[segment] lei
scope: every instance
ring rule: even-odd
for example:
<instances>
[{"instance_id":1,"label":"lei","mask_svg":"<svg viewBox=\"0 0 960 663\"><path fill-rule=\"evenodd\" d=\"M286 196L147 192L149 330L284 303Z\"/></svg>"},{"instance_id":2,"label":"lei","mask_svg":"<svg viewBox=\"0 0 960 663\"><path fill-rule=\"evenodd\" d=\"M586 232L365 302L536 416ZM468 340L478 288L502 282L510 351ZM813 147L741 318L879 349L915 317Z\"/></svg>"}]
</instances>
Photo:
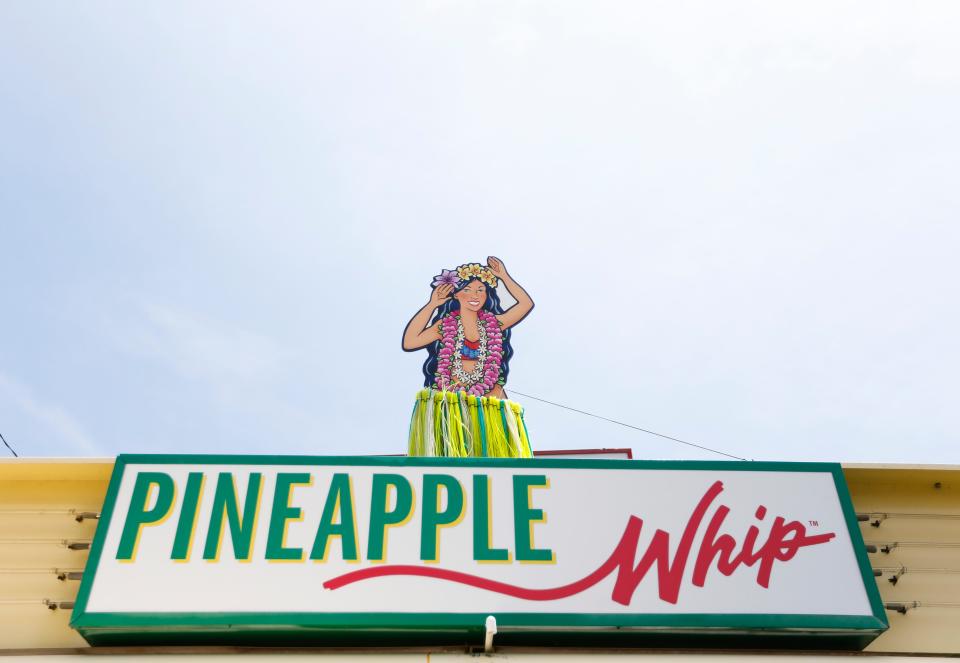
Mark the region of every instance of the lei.
<instances>
[{"instance_id":1,"label":"lei","mask_svg":"<svg viewBox=\"0 0 960 663\"><path fill-rule=\"evenodd\" d=\"M477 325L480 339L478 357L475 368L468 373L463 368L461 352L465 338L463 323L459 311L454 312L444 317L440 323L441 337L436 378L437 387L442 390L466 390L469 395L482 396L492 390L499 380L503 349L502 331L495 315L482 309L478 314Z\"/></svg>"}]
</instances>

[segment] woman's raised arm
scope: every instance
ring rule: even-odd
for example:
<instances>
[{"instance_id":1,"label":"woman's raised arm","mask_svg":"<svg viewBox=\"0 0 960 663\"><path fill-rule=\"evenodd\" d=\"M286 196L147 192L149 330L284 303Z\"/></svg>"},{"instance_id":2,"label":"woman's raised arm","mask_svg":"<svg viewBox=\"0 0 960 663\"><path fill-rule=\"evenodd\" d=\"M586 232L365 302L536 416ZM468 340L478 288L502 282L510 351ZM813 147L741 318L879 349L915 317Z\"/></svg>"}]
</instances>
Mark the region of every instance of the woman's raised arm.
<instances>
[{"instance_id":1,"label":"woman's raised arm","mask_svg":"<svg viewBox=\"0 0 960 663\"><path fill-rule=\"evenodd\" d=\"M496 316L502 329L507 329L521 322L534 308L534 302L528 294L508 273L502 261L490 255L487 260L488 267L493 274L503 282L510 295L515 299L516 303L503 313Z\"/></svg>"},{"instance_id":2,"label":"woman's raised arm","mask_svg":"<svg viewBox=\"0 0 960 663\"><path fill-rule=\"evenodd\" d=\"M440 340L440 334L436 325L428 327L433 312L450 297L453 290L453 285L445 283L433 288L429 302L415 314L408 323L404 331L402 341L402 347L404 351L414 351L427 346L431 343Z\"/></svg>"}]
</instances>

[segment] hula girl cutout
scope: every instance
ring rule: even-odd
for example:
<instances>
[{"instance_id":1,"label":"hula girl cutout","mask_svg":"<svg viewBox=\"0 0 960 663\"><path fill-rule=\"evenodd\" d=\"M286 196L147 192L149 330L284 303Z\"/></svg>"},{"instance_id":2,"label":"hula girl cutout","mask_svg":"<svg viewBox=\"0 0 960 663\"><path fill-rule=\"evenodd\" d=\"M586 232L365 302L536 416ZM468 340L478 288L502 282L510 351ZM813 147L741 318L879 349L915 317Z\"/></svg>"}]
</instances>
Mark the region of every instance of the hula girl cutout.
<instances>
[{"instance_id":1,"label":"hula girl cutout","mask_svg":"<svg viewBox=\"0 0 960 663\"><path fill-rule=\"evenodd\" d=\"M535 305L526 291L509 274L501 260L490 256L486 266L476 263L465 264L453 270L443 270L433 279L430 300L410 320L404 331L402 345L405 352L427 348L428 356L423 366L425 390L420 391L411 426L411 455L530 456L521 406L506 399L504 391L513 352L510 341L512 328L524 319ZM498 281L517 302L504 311L497 291Z\"/></svg>"}]
</instances>

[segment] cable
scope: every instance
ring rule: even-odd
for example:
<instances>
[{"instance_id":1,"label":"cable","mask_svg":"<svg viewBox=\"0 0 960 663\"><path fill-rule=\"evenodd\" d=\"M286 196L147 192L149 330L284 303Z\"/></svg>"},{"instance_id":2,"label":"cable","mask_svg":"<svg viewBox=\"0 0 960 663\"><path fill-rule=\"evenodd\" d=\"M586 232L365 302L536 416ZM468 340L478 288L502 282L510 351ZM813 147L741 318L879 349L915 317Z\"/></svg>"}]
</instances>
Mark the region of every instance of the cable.
<instances>
[{"instance_id":1,"label":"cable","mask_svg":"<svg viewBox=\"0 0 960 663\"><path fill-rule=\"evenodd\" d=\"M906 614L910 609L925 608L960 608L960 603L952 602L936 602L907 601L903 602L888 602L884 603L885 610L893 610L901 614Z\"/></svg>"},{"instance_id":2,"label":"cable","mask_svg":"<svg viewBox=\"0 0 960 663\"><path fill-rule=\"evenodd\" d=\"M881 566L879 567L873 567L873 571L879 571L885 573L894 573L899 572L908 573L951 574L960 574L960 568L920 568L900 566L898 567Z\"/></svg>"},{"instance_id":3,"label":"cable","mask_svg":"<svg viewBox=\"0 0 960 663\"><path fill-rule=\"evenodd\" d=\"M82 573L83 569L70 569L48 568L0 568L0 575L46 575L75 574Z\"/></svg>"},{"instance_id":4,"label":"cable","mask_svg":"<svg viewBox=\"0 0 960 663\"><path fill-rule=\"evenodd\" d=\"M75 511L70 509L14 509L0 508L0 516L30 516L53 515L74 515Z\"/></svg>"},{"instance_id":5,"label":"cable","mask_svg":"<svg viewBox=\"0 0 960 663\"><path fill-rule=\"evenodd\" d=\"M875 518L879 521L871 524L875 527L879 527L883 520L888 519L919 519L942 520L960 520L960 513L949 513L887 512L872 511L870 512L861 512L857 515L863 515L866 522Z\"/></svg>"},{"instance_id":6,"label":"cable","mask_svg":"<svg viewBox=\"0 0 960 663\"><path fill-rule=\"evenodd\" d=\"M747 459L714 449L642 428L637 426L605 417L554 402L511 389L510 391L521 396L592 417L666 439L674 441L678 443L713 453L738 460L746 461Z\"/></svg>"},{"instance_id":7,"label":"cable","mask_svg":"<svg viewBox=\"0 0 960 663\"><path fill-rule=\"evenodd\" d=\"M0 433L0 440L2 440L4 445L8 448L13 455L15 457L19 457L17 453L9 444L2 435L2 433Z\"/></svg>"},{"instance_id":8,"label":"cable","mask_svg":"<svg viewBox=\"0 0 960 663\"><path fill-rule=\"evenodd\" d=\"M888 553L897 548L906 547L914 548L918 547L925 548L934 548L951 549L960 548L960 542L921 541L894 541L890 542L868 541L864 541L865 545L880 546L880 552Z\"/></svg>"},{"instance_id":9,"label":"cable","mask_svg":"<svg viewBox=\"0 0 960 663\"><path fill-rule=\"evenodd\" d=\"M46 538L26 538L22 539L16 538L0 538L0 545L59 545L74 550L88 550L91 544L91 539L68 539Z\"/></svg>"}]
</instances>

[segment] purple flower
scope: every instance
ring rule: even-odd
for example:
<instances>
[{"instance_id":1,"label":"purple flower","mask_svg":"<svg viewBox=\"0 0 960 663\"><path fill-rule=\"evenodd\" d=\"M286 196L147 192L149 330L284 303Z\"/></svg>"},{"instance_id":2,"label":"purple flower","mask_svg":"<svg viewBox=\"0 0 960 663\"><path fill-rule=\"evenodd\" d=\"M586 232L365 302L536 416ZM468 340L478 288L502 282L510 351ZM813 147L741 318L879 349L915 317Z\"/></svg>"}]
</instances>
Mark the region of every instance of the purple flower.
<instances>
[{"instance_id":1,"label":"purple flower","mask_svg":"<svg viewBox=\"0 0 960 663\"><path fill-rule=\"evenodd\" d=\"M434 287L445 284L449 284L456 286L460 283L460 279L456 270L442 270L440 275L435 276L432 285Z\"/></svg>"}]
</instances>

